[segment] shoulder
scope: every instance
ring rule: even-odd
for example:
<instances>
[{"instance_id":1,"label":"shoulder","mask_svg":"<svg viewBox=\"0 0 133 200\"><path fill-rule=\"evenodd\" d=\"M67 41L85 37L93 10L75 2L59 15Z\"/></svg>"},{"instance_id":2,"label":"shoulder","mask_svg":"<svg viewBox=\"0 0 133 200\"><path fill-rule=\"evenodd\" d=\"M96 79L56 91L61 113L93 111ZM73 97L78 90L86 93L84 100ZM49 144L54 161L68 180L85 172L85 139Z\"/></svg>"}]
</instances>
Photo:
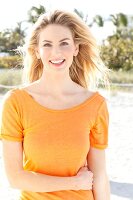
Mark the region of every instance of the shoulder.
<instances>
[{"instance_id":1,"label":"shoulder","mask_svg":"<svg viewBox=\"0 0 133 200\"><path fill-rule=\"evenodd\" d=\"M96 103L99 104L100 104L107 101L107 97L99 91L98 90L94 91L88 90L86 88L86 94L88 97L89 98L93 98L94 97Z\"/></svg>"},{"instance_id":2,"label":"shoulder","mask_svg":"<svg viewBox=\"0 0 133 200\"><path fill-rule=\"evenodd\" d=\"M90 90L81 86L78 85L77 89L78 88L77 92L78 90L79 92L79 96L85 100L89 100L89 103L91 99L91 103L94 105L92 106L95 106L98 110L102 105L107 103L107 96L106 92L104 92L100 90Z\"/></svg>"},{"instance_id":3,"label":"shoulder","mask_svg":"<svg viewBox=\"0 0 133 200\"><path fill-rule=\"evenodd\" d=\"M94 92L97 94L97 101L100 103L98 104L107 103L108 99L108 96L106 92L102 92L98 90L99 91Z\"/></svg>"},{"instance_id":4,"label":"shoulder","mask_svg":"<svg viewBox=\"0 0 133 200\"><path fill-rule=\"evenodd\" d=\"M15 112L13 111L18 112L19 112L19 103L17 99L15 94L15 90L13 90L15 89L11 90L7 92L6 93L3 97L2 99L1 106L1 114L3 113L6 117L9 113L12 114Z\"/></svg>"},{"instance_id":5,"label":"shoulder","mask_svg":"<svg viewBox=\"0 0 133 200\"><path fill-rule=\"evenodd\" d=\"M4 100L8 100L14 98L18 92L19 89L17 88L18 89L14 89L7 91L9 92L6 92L4 96Z\"/></svg>"},{"instance_id":6,"label":"shoulder","mask_svg":"<svg viewBox=\"0 0 133 200\"><path fill-rule=\"evenodd\" d=\"M105 94L98 92L97 91L98 94L96 100L95 105L98 105L94 107L97 107L97 117L99 117L103 119L106 119L107 122L109 117L108 104L108 99L105 95Z\"/></svg>"},{"instance_id":7,"label":"shoulder","mask_svg":"<svg viewBox=\"0 0 133 200\"><path fill-rule=\"evenodd\" d=\"M11 104L9 105L14 104L12 105L18 104L19 100L23 98L21 98L21 93L19 88L15 88L15 89L10 90L7 92L6 92L4 96L3 95L2 104L3 106L9 104L7 105Z\"/></svg>"},{"instance_id":8,"label":"shoulder","mask_svg":"<svg viewBox=\"0 0 133 200\"><path fill-rule=\"evenodd\" d=\"M29 93L30 94L34 94L39 93L38 90L39 92L38 81L34 81L34 82L28 84L20 88L20 90L22 90Z\"/></svg>"},{"instance_id":9,"label":"shoulder","mask_svg":"<svg viewBox=\"0 0 133 200\"><path fill-rule=\"evenodd\" d=\"M105 94L104 94L99 91L94 91L96 92L89 92L90 96L91 95L89 99L88 97L89 102L88 100L89 104L87 105L90 106L93 108L93 112L98 113L96 114L101 113L108 110L108 100Z\"/></svg>"}]
</instances>

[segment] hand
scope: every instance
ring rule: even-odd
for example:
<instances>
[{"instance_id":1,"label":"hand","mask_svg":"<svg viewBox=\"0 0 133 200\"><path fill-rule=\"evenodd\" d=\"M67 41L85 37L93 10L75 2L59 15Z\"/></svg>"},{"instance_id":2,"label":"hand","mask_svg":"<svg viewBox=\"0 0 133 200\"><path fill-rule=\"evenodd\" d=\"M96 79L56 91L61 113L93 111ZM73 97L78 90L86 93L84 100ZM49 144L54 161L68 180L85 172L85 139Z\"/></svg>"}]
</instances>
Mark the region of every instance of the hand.
<instances>
[{"instance_id":1,"label":"hand","mask_svg":"<svg viewBox=\"0 0 133 200\"><path fill-rule=\"evenodd\" d=\"M75 177L75 184L76 182L75 186L75 190L90 190L92 189L93 181L93 173L90 171L89 170L87 167L84 167L80 168L80 169Z\"/></svg>"}]
</instances>

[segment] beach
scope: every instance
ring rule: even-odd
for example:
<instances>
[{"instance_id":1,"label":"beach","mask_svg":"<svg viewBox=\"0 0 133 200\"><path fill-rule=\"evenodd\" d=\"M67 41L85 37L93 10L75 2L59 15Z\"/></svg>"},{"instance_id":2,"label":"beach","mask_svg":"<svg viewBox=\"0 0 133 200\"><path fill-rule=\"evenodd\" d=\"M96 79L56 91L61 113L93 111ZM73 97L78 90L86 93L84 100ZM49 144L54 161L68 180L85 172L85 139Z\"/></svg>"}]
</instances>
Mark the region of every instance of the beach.
<instances>
[{"instance_id":1,"label":"beach","mask_svg":"<svg viewBox=\"0 0 133 200\"><path fill-rule=\"evenodd\" d=\"M133 200L133 125L132 121L133 117L133 94L131 93L126 93L118 92L115 96L111 96L109 104L110 118L109 139L109 147L107 150L107 166L111 187L111 200Z\"/></svg>"},{"instance_id":2,"label":"beach","mask_svg":"<svg viewBox=\"0 0 133 200\"><path fill-rule=\"evenodd\" d=\"M109 96L107 101L108 103L108 107L110 116L109 133L109 144L106 150L106 161L107 171L110 183L111 189L111 200L133 200L133 121L133 93L115 91ZM0 142L0 200L18 200L19 191L11 189L8 185L8 183L5 175L4 170L1 154L2 154L2 150L1 141ZM0 96L0 103L2 100L2 96Z\"/></svg>"}]
</instances>

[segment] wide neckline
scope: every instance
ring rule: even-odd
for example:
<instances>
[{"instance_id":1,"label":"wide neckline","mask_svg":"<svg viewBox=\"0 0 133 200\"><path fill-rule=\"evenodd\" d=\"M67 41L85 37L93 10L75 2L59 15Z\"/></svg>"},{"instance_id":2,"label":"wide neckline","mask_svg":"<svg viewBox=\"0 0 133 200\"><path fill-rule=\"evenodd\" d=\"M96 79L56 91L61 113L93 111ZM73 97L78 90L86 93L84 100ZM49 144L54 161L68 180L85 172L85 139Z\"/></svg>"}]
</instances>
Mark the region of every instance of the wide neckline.
<instances>
[{"instance_id":1,"label":"wide neckline","mask_svg":"<svg viewBox=\"0 0 133 200\"><path fill-rule=\"evenodd\" d=\"M33 96L24 89L22 88L19 89L22 91L25 95L26 93L27 98L28 96L31 101L32 99L32 102L46 111L51 112L64 112L73 111L73 110L81 108L83 106L84 106L94 99L99 93L97 91L91 96L87 98L87 99L80 103L76 105L69 108L61 109L55 109L49 108L43 105L42 105L37 101L33 98Z\"/></svg>"}]
</instances>

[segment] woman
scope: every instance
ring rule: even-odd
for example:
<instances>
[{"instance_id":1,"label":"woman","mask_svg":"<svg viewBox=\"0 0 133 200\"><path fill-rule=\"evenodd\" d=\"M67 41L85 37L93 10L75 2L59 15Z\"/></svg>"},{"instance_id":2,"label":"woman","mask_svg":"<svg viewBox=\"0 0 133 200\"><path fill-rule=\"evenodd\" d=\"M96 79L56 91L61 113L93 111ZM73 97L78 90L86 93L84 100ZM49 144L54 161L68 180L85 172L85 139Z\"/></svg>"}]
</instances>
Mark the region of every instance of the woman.
<instances>
[{"instance_id":1,"label":"woman","mask_svg":"<svg viewBox=\"0 0 133 200\"><path fill-rule=\"evenodd\" d=\"M26 48L25 66L29 83L24 87L11 90L5 96L3 103L1 130L1 135L3 143L3 153L6 171L11 187L22 190L20 200L39 200L43 199L54 200L59 200L63 199L72 200L109 200L109 184L106 173L105 160L105 151L108 141L108 112L105 98L97 92L91 91L91 86L101 73L105 78L108 70L103 66L98 54L96 43L89 30L82 20L74 14L62 11L54 11L54 13L42 15L35 24L31 34L25 46Z\"/></svg>"}]
</instances>

